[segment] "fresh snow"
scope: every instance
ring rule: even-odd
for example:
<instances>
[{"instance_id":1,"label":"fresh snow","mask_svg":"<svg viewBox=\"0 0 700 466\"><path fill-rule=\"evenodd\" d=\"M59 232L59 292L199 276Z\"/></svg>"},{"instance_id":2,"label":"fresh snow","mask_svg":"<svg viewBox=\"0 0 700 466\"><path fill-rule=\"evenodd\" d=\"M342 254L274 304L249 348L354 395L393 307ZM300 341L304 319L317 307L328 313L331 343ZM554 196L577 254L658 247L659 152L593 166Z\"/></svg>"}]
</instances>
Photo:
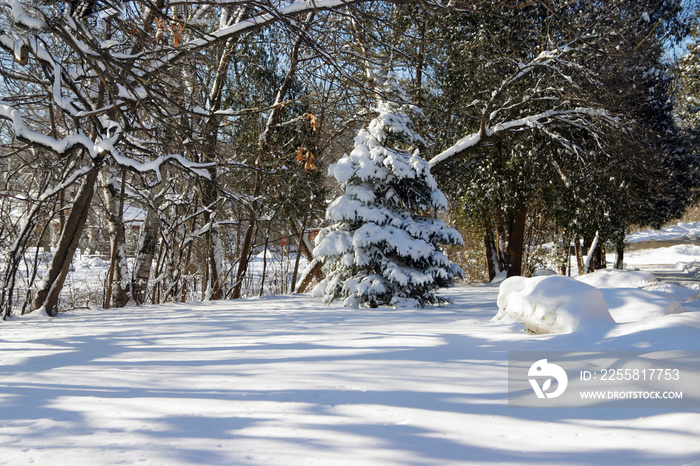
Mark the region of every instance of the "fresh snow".
<instances>
[{"instance_id":1,"label":"fresh snow","mask_svg":"<svg viewBox=\"0 0 700 466\"><path fill-rule=\"evenodd\" d=\"M577 277L578 281L591 285L597 288L625 288L642 286L648 283L658 282L656 278L652 273L643 271L636 271L612 269L603 269Z\"/></svg>"},{"instance_id":2,"label":"fresh snow","mask_svg":"<svg viewBox=\"0 0 700 466\"><path fill-rule=\"evenodd\" d=\"M520 325L495 321L497 286L455 288L447 293L454 302L442 308L362 310L323 305L306 295L237 301L70 312L53 319L30 315L3 323L0 353L3 363L0 421L0 464L238 464L301 464L348 465L508 463L553 464L682 464L700 460L700 413L688 411L610 408L598 409L523 410L507 406L507 351L617 350L650 351L673 349L700 350L700 312L691 312L614 326L605 333L533 336L521 332Z\"/></svg>"},{"instance_id":3,"label":"fresh snow","mask_svg":"<svg viewBox=\"0 0 700 466\"><path fill-rule=\"evenodd\" d=\"M627 288L608 288L600 290L609 308L609 311L616 323L631 323L671 314L683 313L685 310L676 298L668 293L663 293L648 291L643 289Z\"/></svg>"},{"instance_id":4,"label":"fresh snow","mask_svg":"<svg viewBox=\"0 0 700 466\"><path fill-rule=\"evenodd\" d=\"M519 276L509 277L501 283L497 300L498 308L497 320L508 317L522 323L529 332L537 334L559 333L570 333L576 331L585 331L595 326L605 328L614 322L602 293L595 287L565 276L552 275L528 278Z\"/></svg>"},{"instance_id":5,"label":"fresh snow","mask_svg":"<svg viewBox=\"0 0 700 466\"><path fill-rule=\"evenodd\" d=\"M446 306L417 309L359 309L325 304L307 295L229 301L73 311L51 318L35 313L1 322L0 350L0 464L96 465L101 464L230 465L428 465L496 463L507 464L697 464L700 460L700 399L688 399L695 409L641 408L516 408L508 406L508 351L700 351L700 304L697 287L647 281L636 283L619 281L624 287L599 289L615 322L595 318L567 334L531 335L517 321L496 319L499 285L457 287L442 293L453 301ZM673 313L649 311L673 302L672 297L683 305ZM593 295L593 286L564 278L566 292L579 285ZM569 298L579 301L583 295L574 292ZM700 258L687 256L689 264Z\"/></svg>"},{"instance_id":6,"label":"fresh snow","mask_svg":"<svg viewBox=\"0 0 700 466\"><path fill-rule=\"evenodd\" d=\"M627 235L626 239L626 243L631 244L648 241L664 241L684 239L696 239L700 237L700 222L683 223L679 222L678 224L669 226L660 230L648 230Z\"/></svg>"},{"instance_id":7,"label":"fresh snow","mask_svg":"<svg viewBox=\"0 0 700 466\"><path fill-rule=\"evenodd\" d=\"M688 264L696 261L700 261L700 246L691 244L678 244L671 246L639 251L634 250L625 253L624 258L624 262L627 267L660 264ZM612 254L607 257L608 262L613 262L615 255Z\"/></svg>"},{"instance_id":8,"label":"fresh snow","mask_svg":"<svg viewBox=\"0 0 700 466\"><path fill-rule=\"evenodd\" d=\"M699 289L672 283L660 283L652 273L643 271L604 269L572 279L564 276L544 274L530 278L515 276L501 282L497 302L499 311L496 318L522 323L527 331L536 334L585 332L593 328L607 328L611 322L620 323L629 323L686 311L678 301L688 302L700 298Z\"/></svg>"}]
</instances>

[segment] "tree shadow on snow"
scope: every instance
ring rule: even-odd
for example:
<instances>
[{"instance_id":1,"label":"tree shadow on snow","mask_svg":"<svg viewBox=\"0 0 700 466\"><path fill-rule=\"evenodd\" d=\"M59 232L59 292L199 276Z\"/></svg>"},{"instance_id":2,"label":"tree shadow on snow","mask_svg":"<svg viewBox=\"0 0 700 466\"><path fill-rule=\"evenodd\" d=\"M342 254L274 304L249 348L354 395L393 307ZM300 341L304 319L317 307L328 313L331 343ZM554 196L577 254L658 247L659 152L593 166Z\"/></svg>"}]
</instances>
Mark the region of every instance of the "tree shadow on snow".
<instances>
[{"instance_id":1,"label":"tree shadow on snow","mask_svg":"<svg viewBox=\"0 0 700 466\"><path fill-rule=\"evenodd\" d=\"M115 439L126 439L135 450L147 449L154 458L197 464L272 464L288 456L289 464L300 464L310 458L381 463L428 464L486 462L538 464L664 464L700 461L698 453L667 454L647 448L596 443L602 436L590 426L604 426L611 437L632 438L638 434L689 437L683 427L638 427L627 425L641 416L675 414L671 409L533 409L508 407L507 352L568 347L565 338L499 339L472 334L442 333L432 323L456 324L475 316L461 309L414 310L385 315L383 320L366 311L285 309L282 301L279 309L259 312L244 307L224 314L225 306L181 306L167 313L139 307L128 319L115 311L92 316L98 323L85 334L73 330L71 335L23 340L21 344L41 346L51 353L34 355L25 349L26 358L3 368L0 378L1 395L0 432L7 452L17 448L71 449L61 438L91 438L89 444L105 453L113 450L116 463L125 447ZM577 430L598 439L591 444L577 438ZM50 336L53 323L46 323L46 330L33 335ZM79 325L80 317L72 316L63 325ZM19 339L13 350L0 350L0 355L22 350ZM529 438L545 432L551 439Z\"/></svg>"}]
</instances>

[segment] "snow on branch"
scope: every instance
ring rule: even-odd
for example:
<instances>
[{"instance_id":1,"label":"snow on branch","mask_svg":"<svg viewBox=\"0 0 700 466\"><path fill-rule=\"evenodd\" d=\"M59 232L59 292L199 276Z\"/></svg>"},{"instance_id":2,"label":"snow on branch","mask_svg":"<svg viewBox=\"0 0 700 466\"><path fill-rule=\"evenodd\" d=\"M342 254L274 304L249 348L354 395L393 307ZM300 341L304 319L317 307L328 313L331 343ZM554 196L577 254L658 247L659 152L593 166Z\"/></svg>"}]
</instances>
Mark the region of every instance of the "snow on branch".
<instances>
[{"instance_id":1,"label":"snow on branch","mask_svg":"<svg viewBox=\"0 0 700 466\"><path fill-rule=\"evenodd\" d=\"M0 2L0 5L9 6L12 11L14 22L27 28L37 30L43 29L47 27L47 23L41 19L35 18L27 14L20 1L15 0L9 0Z\"/></svg>"},{"instance_id":2,"label":"snow on branch","mask_svg":"<svg viewBox=\"0 0 700 466\"><path fill-rule=\"evenodd\" d=\"M199 48L207 45L214 40L225 39L269 24L278 20L282 17L288 16L292 16L323 9L331 9L360 2L362 0L320 0L315 2L296 1L289 5L280 8L276 8L274 12L262 14L239 22L232 25L226 25L202 38L193 40L183 45L186 48Z\"/></svg>"},{"instance_id":3,"label":"snow on branch","mask_svg":"<svg viewBox=\"0 0 700 466\"><path fill-rule=\"evenodd\" d=\"M154 172L157 178L157 184L162 181L162 175L160 169L163 164L171 161L175 161L184 168L196 175L207 179L211 179L211 175L206 169L215 165L215 163L196 163L188 160L180 154L173 154L163 155L149 162L140 162L131 158L121 155L117 150L111 152L112 158L120 165L134 170L141 173Z\"/></svg>"},{"instance_id":4,"label":"snow on branch","mask_svg":"<svg viewBox=\"0 0 700 466\"><path fill-rule=\"evenodd\" d=\"M289 5L275 8L263 7L267 12L258 14L246 19L233 23L222 23L218 29L214 31L180 45L178 49L163 57L159 61L156 68L161 68L176 60L183 55L208 47L214 43L243 35L286 18L292 17L319 10L330 10L357 3L365 2L369 0L318 0L314 1L294 1ZM227 4L232 2L224 1L212 2L214 3Z\"/></svg>"},{"instance_id":5,"label":"snow on branch","mask_svg":"<svg viewBox=\"0 0 700 466\"><path fill-rule=\"evenodd\" d=\"M118 164L142 173L155 172L158 182L162 181L162 176L159 168L166 162L174 161L196 175L209 179L210 175L206 169L214 165L211 163L196 163L188 160L180 154L170 154L161 156L150 162L142 162L123 156L115 149L114 145L121 134L119 130L111 137L95 142L83 134L72 134L60 140L56 140L50 136L36 132L27 127L19 111L11 106L0 103L0 119L8 120L12 123L14 133L19 139L45 148L59 154L64 154L78 145L87 152L92 159L97 159L105 152L111 155Z\"/></svg>"},{"instance_id":6,"label":"snow on branch","mask_svg":"<svg viewBox=\"0 0 700 466\"><path fill-rule=\"evenodd\" d=\"M64 154L76 146L80 146L87 150L91 157L94 158L104 149L101 145L94 142L89 138L82 134L76 134L70 135L60 140L56 140L50 136L42 134L32 130L26 126L23 119L18 110L11 106L0 102L0 119L5 119L12 123L14 134L19 138L30 143L44 147L58 154Z\"/></svg>"},{"instance_id":7,"label":"snow on branch","mask_svg":"<svg viewBox=\"0 0 700 466\"><path fill-rule=\"evenodd\" d=\"M595 109L583 107L579 107L569 110L549 110L533 115L486 127L484 132L484 136L489 137L502 132L530 127L543 127L548 120L562 120L566 118L574 117L600 119L617 126L618 122L616 118L611 115L604 109ZM430 166L433 167L465 151L478 145L483 139L481 131L469 135L461 139L451 147L432 158L429 162Z\"/></svg>"},{"instance_id":8,"label":"snow on branch","mask_svg":"<svg viewBox=\"0 0 700 466\"><path fill-rule=\"evenodd\" d=\"M63 181L59 184L51 187L51 188L41 193L37 199L39 202L43 202L56 195L70 186L78 179L83 176L89 173L95 167L87 165L89 166L84 166L76 170L72 173Z\"/></svg>"}]
</instances>

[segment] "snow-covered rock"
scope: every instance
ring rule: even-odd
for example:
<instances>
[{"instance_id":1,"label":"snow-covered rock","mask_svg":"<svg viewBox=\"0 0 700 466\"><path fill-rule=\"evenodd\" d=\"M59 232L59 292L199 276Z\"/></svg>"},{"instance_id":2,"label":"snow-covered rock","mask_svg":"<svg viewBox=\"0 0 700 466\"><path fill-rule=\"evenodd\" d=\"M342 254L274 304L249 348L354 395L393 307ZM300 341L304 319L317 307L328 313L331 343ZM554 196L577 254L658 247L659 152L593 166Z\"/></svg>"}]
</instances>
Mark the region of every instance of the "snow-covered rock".
<instances>
[{"instance_id":1,"label":"snow-covered rock","mask_svg":"<svg viewBox=\"0 0 700 466\"><path fill-rule=\"evenodd\" d=\"M496 318L501 319L508 316L522 323L528 331L538 334L553 333L571 333L585 325L598 323L608 325L614 322L602 293L595 287L564 276L528 277L510 277L501 283L497 301L499 310Z\"/></svg>"}]
</instances>

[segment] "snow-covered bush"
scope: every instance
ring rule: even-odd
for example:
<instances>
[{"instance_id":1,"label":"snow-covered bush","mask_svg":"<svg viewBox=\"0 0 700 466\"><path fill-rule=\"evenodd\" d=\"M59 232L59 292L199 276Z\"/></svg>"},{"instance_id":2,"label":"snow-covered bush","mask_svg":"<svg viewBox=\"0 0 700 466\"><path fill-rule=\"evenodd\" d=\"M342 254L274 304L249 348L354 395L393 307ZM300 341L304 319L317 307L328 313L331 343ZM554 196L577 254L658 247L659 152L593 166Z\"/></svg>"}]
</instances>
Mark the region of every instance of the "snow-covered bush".
<instances>
[{"instance_id":1,"label":"snow-covered bush","mask_svg":"<svg viewBox=\"0 0 700 466\"><path fill-rule=\"evenodd\" d=\"M555 275L527 278L518 276L510 277L501 283L497 301L499 310L496 319L502 319L507 316L522 323L529 332L537 334L556 333L571 333L588 324L607 325L614 323L606 302L600 290L592 286L564 276Z\"/></svg>"},{"instance_id":2,"label":"snow-covered bush","mask_svg":"<svg viewBox=\"0 0 700 466\"><path fill-rule=\"evenodd\" d=\"M336 179L344 193L330 204L325 215L332 225L322 230L316 239L314 255L325 263L326 278L314 288L313 294L327 302L342 298L346 306L365 306L374 307L379 305L418 306L442 301L434 292L438 288L452 285L456 275L461 276L461 269L450 262L441 249L441 244L463 244L460 234L441 220L428 216L430 209L447 209L447 202L431 174L428 162L419 155L419 148L426 143L415 131L412 115L420 114L420 109L406 103L405 94L398 86L394 77L389 74L381 94L385 99L378 106L378 114L365 129L361 129L356 137L353 151L329 167L329 173Z\"/></svg>"}]
</instances>

